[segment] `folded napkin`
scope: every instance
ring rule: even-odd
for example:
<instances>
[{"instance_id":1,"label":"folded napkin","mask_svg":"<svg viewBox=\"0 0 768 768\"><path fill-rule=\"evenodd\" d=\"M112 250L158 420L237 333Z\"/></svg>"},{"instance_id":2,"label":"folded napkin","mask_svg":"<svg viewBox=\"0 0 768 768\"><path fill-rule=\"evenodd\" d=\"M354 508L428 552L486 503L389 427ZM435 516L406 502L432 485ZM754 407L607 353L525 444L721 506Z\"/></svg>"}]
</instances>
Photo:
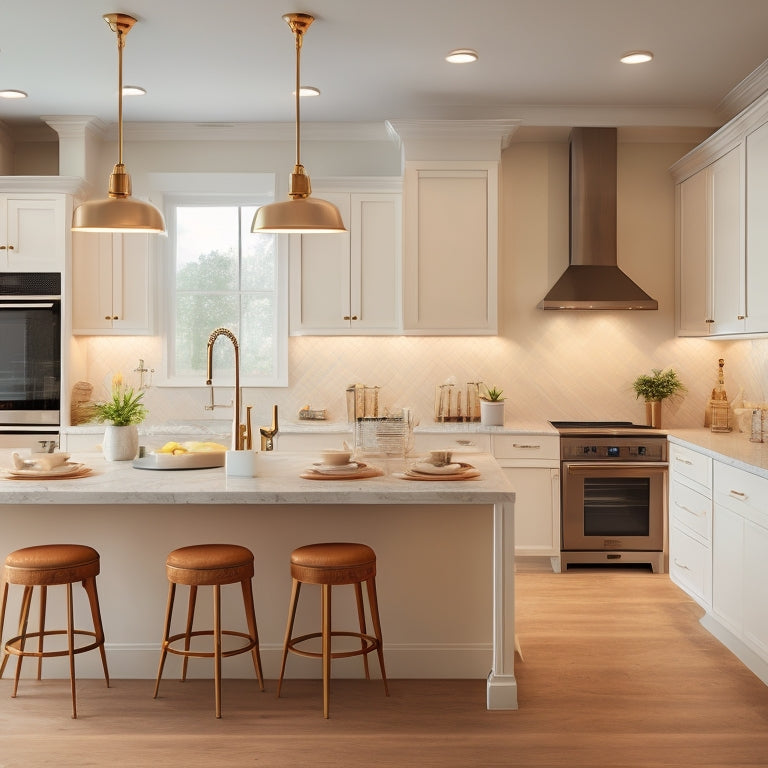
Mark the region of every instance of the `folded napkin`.
<instances>
[{"instance_id":1,"label":"folded napkin","mask_svg":"<svg viewBox=\"0 0 768 768\"><path fill-rule=\"evenodd\" d=\"M358 463L354 462L342 465L334 465L318 463L313 465L311 469L316 472L327 474L347 474L356 471L359 467Z\"/></svg>"},{"instance_id":2,"label":"folded napkin","mask_svg":"<svg viewBox=\"0 0 768 768\"><path fill-rule=\"evenodd\" d=\"M412 470L424 474L454 474L462 470L462 465L458 463L452 463L439 466L426 462L420 462L412 466Z\"/></svg>"}]
</instances>

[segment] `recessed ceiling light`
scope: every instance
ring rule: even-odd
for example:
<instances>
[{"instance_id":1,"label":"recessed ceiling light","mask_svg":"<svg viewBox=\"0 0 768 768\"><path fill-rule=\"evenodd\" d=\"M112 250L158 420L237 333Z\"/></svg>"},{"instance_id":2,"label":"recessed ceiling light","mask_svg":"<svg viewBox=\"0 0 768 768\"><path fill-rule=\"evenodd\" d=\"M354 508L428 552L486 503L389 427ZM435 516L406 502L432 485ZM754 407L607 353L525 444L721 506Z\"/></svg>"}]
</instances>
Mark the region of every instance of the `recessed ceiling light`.
<instances>
[{"instance_id":1,"label":"recessed ceiling light","mask_svg":"<svg viewBox=\"0 0 768 768\"><path fill-rule=\"evenodd\" d=\"M7 99L21 99L29 97L27 93L19 90L8 89L4 90L0 90L0 97Z\"/></svg>"},{"instance_id":2,"label":"recessed ceiling light","mask_svg":"<svg viewBox=\"0 0 768 768\"><path fill-rule=\"evenodd\" d=\"M653 53L650 51L637 50L625 53L620 60L622 63L631 64L647 63L653 59Z\"/></svg>"},{"instance_id":3,"label":"recessed ceiling light","mask_svg":"<svg viewBox=\"0 0 768 768\"><path fill-rule=\"evenodd\" d=\"M471 49L455 49L446 56L446 61L453 63L470 63L478 60L478 56L477 52Z\"/></svg>"},{"instance_id":4,"label":"recessed ceiling light","mask_svg":"<svg viewBox=\"0 0 768 768\"><path fill-rule=\"evenodd\" d=\"M122 90L123 96L141 96L146 95L146 90L140 86L130 85L125 85Z\"/></svg>"},{"instance_id":5,"label":"recessed ceiling light","mask_svg":"<svg viewBox=\"0 0 768 768\"><path fill-rule=\"evenodd\" d=\"M318 88L311 86L300 86L299 93L300 97L304 97L319 96L321 91ZM295 96L295 91L296 90L292 91L292 95Z\"/></svg>"}]
</instances>

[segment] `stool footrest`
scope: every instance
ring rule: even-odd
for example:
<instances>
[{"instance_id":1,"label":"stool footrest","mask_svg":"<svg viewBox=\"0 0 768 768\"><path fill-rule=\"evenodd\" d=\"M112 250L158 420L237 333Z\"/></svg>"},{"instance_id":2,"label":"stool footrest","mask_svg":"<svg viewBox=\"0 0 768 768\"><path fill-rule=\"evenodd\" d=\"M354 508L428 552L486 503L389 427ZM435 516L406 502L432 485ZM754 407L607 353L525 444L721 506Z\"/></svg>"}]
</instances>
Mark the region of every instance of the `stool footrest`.
<instances>
[{"instance_id":1,"label":"stool footrest","mask_svg":"<svg viewBox=\"0 0 768 768\"><path fill-rule=\"evenodd\" d=\"M17 656L44 658L63 656L69 656L69 649L54 651L47 650L41 651L31 651L26 646L23 650L19 647L22 641L26 642L34 638L46 637L56 635L67 635L67 630L46 630L42 632L31 632L11 638L5 642L4 648L7 653ZM101 646L102 642L97 639L93 642L73 649L71 653L78 654L92 650ZM96 632L85 630L73 630L73 635L97 638Z\"/></svg>"},{"instance_id":2,"label":"stool footrest","mask_svg":"<svg viewBox=\"0 0 768 768\"><path fill-rule=\"evenodd\" d=\"M379 648L379 644L377 639L370 635L348 631L331 631L331 638L342 636L355 638L364 642L366 646L348 651L338 651L330 653L330 658L334 659L339 658L345 658L367 654ZM313 639L322 638L322 632L316 632L296 637L291 639L287 644L287 649L295 654L306 657L315 658L323 658L322 652L313 652L295 647L300 643Z\"/></svg>"},{"instance_id":3,"label":"stool footrest","mask_svg":"<svg viewBox=\"0 0 768 768\"><path fill-rule=\"evenodd\" d=\"M215 658L215 652L211 651L196 651L177 648L172 647L172 643L199 636L214 636L214 630L197 630L187 634L182 633L170 636L165 644L167 652L182 656L200 658ZM257 642L247 634L242 632L230 630L221 630L221 635L234 636L246 639L249 642L242 646L234 649L221 651L221 657L230 657L250 651L257 646Z\"/></svg>"}]
</instances>

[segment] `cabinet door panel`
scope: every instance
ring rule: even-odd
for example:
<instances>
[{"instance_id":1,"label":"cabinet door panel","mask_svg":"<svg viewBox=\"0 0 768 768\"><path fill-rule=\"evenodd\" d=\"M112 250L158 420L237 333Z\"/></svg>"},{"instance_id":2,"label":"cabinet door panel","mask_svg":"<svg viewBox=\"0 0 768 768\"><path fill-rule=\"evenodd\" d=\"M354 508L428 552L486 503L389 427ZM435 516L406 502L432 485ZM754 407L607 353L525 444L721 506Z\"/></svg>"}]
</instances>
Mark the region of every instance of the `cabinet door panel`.
<instances>
[{"instance_id":1,"label":"cabinet door panel","mask_svg":"<svg viewBox=\"0 0 768 768\"><path fill-rule=\"evenodd\" d=\"M384 195L379 197L352 195L352 225L350 293L350 312L358 317L356 325L365 329L396 329L400 322L399 284L400 196Z\"/></svg>"},{"instance_id":2,"label":"cabinet door panel","mask_svg":"<svg viewBox=\"0 0 768 768\"><path fill-rule=\"evenodd\" d=\"M678 249L679 257L677 282L678 302L677 318L678 324L678 336L705 336L709 334L709 325L707 321L709 315L708 298L709 285L708 272L707 217L708 195L707 182L708 170L704 169L682 182L678 190Z\"/></svg>"},{"instance_id":3,"label":"cabinet door panel","mask_svg":"<svg viewBox=\"0 0 768 768\"><path fill-rule=\"evenodd\" d=\"M559 470L548 468L504 467L503 471L515 488L515 555L544 556L555 556L560 554L559 506Z\"/></svg>"},{"instance_id":4,"label":"cabinet door panel","mask_svg":"<svg viewBox=\"0 0 768 768\"><path fill-rule=\"evenodd\" d=\"M759 648L764 657L768 659L768 560L765 555L768 551L768 529L758 525L747 523L746 527L744 561L745 578L744 613L744 632L747 639Z\"/></svg>"},{"instance_id":5,"label":"cabinet door panel","mask_svg":"<svg viewBox=\"0 0 768 768\"><path fill-rule=\"evenodd\" d=\"M747 136L746 143L746 287L747 293L746 316L746 331L751 332L768 332L768 260L768 178L768 124L765 124Z\"/></svg>"},{"instance_id":6,"label":"cabinet door panel","mask_svg":"<svg viewBox=\"0 0 768 768\"><path fill-rule=\"evenodd\" d=\"M7 255L7 266L10 271L60 271L64 269L64 258L66 230L63 199L38 199L21 197L7 200Z\"/></svg>"},{"instance_id":7,"label":"cabinet door panel","mask_svg":"<svg viewBox=\"0 0 768 768\"><path fill-rule=\"evenodd\" d=\"M100 333L112 327L112 272L113 268L112 253L112 235L101 233L90 233L74 232L73 237L73 301L72 318L73 334L82 334Z\"/></svg>"},{"instance_id":8,"label":"cabinet door panel","mask_svg":"<svg viewBox=\"0 0 768 768\"><path fill-rule=\"evenodd\" d=\"M148 334L152 332L152 311L150 287L151 271L149 234L131 234L129 235L116 235L113 245L113 314L118 318L113 320L113 329L123 333Z\"/></svg>"},{"instance_id":9,"label":"cabinet door panel","mask_svg":"<svg viewBox=\"0 0 768 768\"><path fill-rule=\"evenodd\" d=\"M404 326L406 331L441 334L474 335L497 333L497 289L496 278L498 233L497 210L497 169L494 164L487 167L434 169L415 167L406 168L405 186L404 291Z\"/></svg>"},{"instance_id":10,"label":"cabinet door panel","mask_svg":"<svg viewBox=\"0 0 768 768\"><path fill-rule=\"evenodd\" d=\"M737 635L741 635L743 618L743 594L744 590L742 561L744 550L744 521L742 517L720 504L716 504L714 509L713 532L713 580L712 603L713 611L722 623L728 627Z\"/></svg>"},{"instance_id":11,"label":"cabinet door panel","mask_svg":"<svg viewBox=\"0 0 768 768\"><path fill-rule=\"evenodd\" d=\"M735 148L712 164L710 171L711 196L712 300L713 315L712 334L738 333L744 331L745 299L745 284L743 251L741 149Z\"/></svg>"}]
</instances>

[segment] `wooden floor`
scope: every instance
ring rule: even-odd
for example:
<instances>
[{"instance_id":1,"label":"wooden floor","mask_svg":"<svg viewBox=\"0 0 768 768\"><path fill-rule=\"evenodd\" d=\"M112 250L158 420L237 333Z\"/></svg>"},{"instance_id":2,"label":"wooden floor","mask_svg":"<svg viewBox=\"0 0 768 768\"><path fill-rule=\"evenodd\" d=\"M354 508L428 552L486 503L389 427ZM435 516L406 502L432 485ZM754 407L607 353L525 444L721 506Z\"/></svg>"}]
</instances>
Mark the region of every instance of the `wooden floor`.
<instances>
[{"instance_id":1,"label":"wooden floor","mask_svg":"<svg viewBox=\"0 0 768 768\"><path fill-rule=\"evenodd\" d=\"M222 720L214 719L211 682L165 680L159 700L152 700L152 681L116 680L108 690L101 680L78 681L79 720L71 720L67 681L23 681L19 697L10 699L10 680L0 680L0 768L113 766L214 767L436 766L440 768L536 766L651 768L658 766L768 766L768 689L697 623L702 612L663 576L637 571L589 571L564 574L522 573L517 576L518 632L525 661L516 663L520 709L494 713L485 710L485 681L433 681L391 680L391 698L384 698L381 681L334 681L330 721L322 720L320 681L285 681L282 699L275 699L275 681L267 681L267 692L261 694L251 680L224 680Z\"/></svg>"}]
</instances>

